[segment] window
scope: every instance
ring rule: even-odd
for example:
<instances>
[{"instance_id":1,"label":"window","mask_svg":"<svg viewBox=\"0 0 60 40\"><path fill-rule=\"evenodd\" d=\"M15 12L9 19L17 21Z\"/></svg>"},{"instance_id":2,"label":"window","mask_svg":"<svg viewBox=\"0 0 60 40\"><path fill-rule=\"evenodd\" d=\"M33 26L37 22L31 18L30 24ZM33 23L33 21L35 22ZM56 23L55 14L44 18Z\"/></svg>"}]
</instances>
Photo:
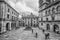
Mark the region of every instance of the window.
<instances>
[{"instance_id":1,"label":"window","mask_svg":"<svg viewBox=\"0 0 60 40\"><path fill-rule=\"evenodd\" d=\"M35 21L34 22L35 24Z\"/></svg>"},{"instance_id":2,"label":"window","mask_svg":"<svg viewBox=\"0 0 60 40\"><path fill-rule=\"evenodd\" d=\"M45 12L46 14L47 16L47 11Z\"/></svg>"},{"instance_id":3,"label":"window","mask_svg":"<svg viewBox=\"0 0 60 40\"><path fill-rule=\"evenodd\" d=\"M23 19L24 21L24 18Z\"/></svg>"},{"instance_id":4,"label":"window","mask_svg":"<svg viewBox=\"0 0 60 40\"><path fill-rule=\"evenodd\" d=\"M43 25L43 23L40 24Z\"/></svg>"},{"instance_id":5,"label":"window","mask_svg":"<svg viewBox=\"0 0 60 40\"><path fill-rule=\"evenodd\" d=\"M51 3L51 0L45 0L50 3Z\"/></svg>"},{"instance_id":6,"label":"window","mask_svg":"<svg viewBox=\"0 0 60 40\"><path fill-rule=\"evenodd\" d=\"M54 21L54 17L52 17L53 22Z\"/></svg>"},{"instance_id":7,"label":"window","mask_svg":"<svg viewBox=\"0 0 60 40\"><path fill-rule=\"evenodd\" d=\"M0 21L2 21L2 18L0 18Z\"/></svg>"},{"instance_id":8,"label":"window","mask_svg":"<svg viewBox=\"0 0 60 40\"><path fill-rule=\"evenodd\" d=\"M48 11L50 15L50 8Z\"/></svg>"},{"instance_id":9,"label":"window","mask_svg":"<svg viewBox=\"0 0 60 40\"><path fill-rule=\"evenodd\" d=\"M15 16L15 13L14 14Z\"/></svg>"},{"instance_id":10,"label":"window","mask_svg":"<svg viewBox=\"0 0 60 40\"><path fill-rule=\"evenodd\" d=\"M13 15L13 12L12 13Z\"/></svg>"},{"instance_id":11,"label":"window","mask_svg":"<svg viewBox=\"0 0 60 40\"><path fill-rule=\"evenodd\" d=\"M35 21L35 18L34 19Z\"/></svg>"},{"instance_id":12,"label":"window","mask_svg":"<svg viewBox=\"0 0 60 40\"><path fill-rule=\"evenodd\" d=\"M52 13L55 13L55 8L53 6L52 11Z\"/></svg>"},{"instance_id":13,"label":"window","mask_svg":"<svg viewBox=\"0 0 60 40\"><path fill-rule=\"evenodd\" d=\"M57 7L57 12L60 12L60 6Z\"/></svg>"},{"instance_id":14,"label":"window","mask_svg":"<svg viewBox=\"0 0 60 40\"><path fill-rule=\"evenodd\" d=\"M41 18L41 21L43 21L43 18Z\"/></svg>"},{"instance_id":15,"label":"window","mask_svg":"<svg viewBox=\"0 0 60 40\"><path fill-rule=\"evenodd\" d=\"M10 12L10 9L8 7L8 12Z\"/></svg>"},{"instance_id":16,"label":"window","mask_svg":"<svg viewBox=\"0 0 60 40\"><path fill-rule=\"evenodd\" d=\"M46 21L48 21L48 18L46 18Z\"/></svg>"},{"instance_id":17,"label":"window","mask_svg":"<svg viewBox=\"0 0 60 40\"><path fill-rule=\"evenodd\" d=\"M12 20L14 20L14 17L12 15Z\"/></svg>"},{"instance_id":18,"label":"window","mask_svg":"<svg viewBox=\"0 0 60 40\"><path fill-rule=\"evenodd\" d=\"M7 14L7 18L9 18L9 14Z\"/></svg>"},{"instance_id":19,"label":"window","mask_svg":"<svg viewBox=\"0 0 60 40\"><path fill-rule=\"evenodd\" d=\"M1 33L1 28L2 24L0 22L0 31Z\"/></svg>"}]
</instances>

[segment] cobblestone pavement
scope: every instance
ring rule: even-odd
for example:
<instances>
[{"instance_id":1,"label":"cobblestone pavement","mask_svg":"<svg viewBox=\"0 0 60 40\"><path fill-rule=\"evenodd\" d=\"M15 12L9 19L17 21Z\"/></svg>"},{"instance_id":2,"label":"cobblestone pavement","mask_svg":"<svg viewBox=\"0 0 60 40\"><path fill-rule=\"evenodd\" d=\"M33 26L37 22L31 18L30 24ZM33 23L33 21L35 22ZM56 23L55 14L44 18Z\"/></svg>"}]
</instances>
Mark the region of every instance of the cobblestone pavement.
<instances>
[{"instance_id":1,"label":"cobblestone pavement","mask_svg":"<svg viewBox=\"0 0 60 40\"><path fill-rule=\"evenodd\" d=\"M11 31L1 36L0 35L0 40L45 40L45 35L42 31L42 30L37 28L33 28L33 34L31 30L30 31L24 30L26 28L19 28L21 29ZM60 35L57 34L52 32L46 31L47 32L51 33L50 34L50 39L46 39L49 40L60 40ZM35 34L38 33L38 35L36 39Z\"/></svg>"},{"instance_id":2,"label":"cobblestone pavement","mask_svg":"<svg viewBox=\"0 0 60 40\"><path fill-rule=\"evenodd\" d=\"M40 30L36 28L34 28L33 32L34 30L33 35L31 31L26 31L22 29L24 28L20 28L20 29L12 31L5 35L3 36L5 37L0 37L0 40L44 40L44 36L41 30ZM35 35L36 31L38 33L38 37L36 39Z\"/></svg>"},{"instance_id":3,"label":"cobblestone pavement","mask_svg":"<svg viewBox=\"0 0 60 40\"><path fill-rule=\"evenodd\" d=\"M47 40L60 40L60 34L55 33L50 31L44 31L50 34L49 38L51 38Z\"/></svg>"}]
</instances>

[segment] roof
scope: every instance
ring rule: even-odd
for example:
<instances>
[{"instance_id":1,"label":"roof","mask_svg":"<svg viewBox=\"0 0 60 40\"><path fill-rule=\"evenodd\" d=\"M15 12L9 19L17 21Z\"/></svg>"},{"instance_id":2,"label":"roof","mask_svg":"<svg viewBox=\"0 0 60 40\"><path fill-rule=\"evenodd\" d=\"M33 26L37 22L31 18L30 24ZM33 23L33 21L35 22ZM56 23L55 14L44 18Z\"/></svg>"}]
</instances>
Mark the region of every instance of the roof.
<instances>
[{"instance_id":1,"label":"roof","mask_svg":"<svg viewBox=\"0 0 60 40\"><path fill-rule=\"evenodd\" d=\"M42 12L42 11L47 9L52 6L60 3L60 0L56 1L50 4L45 8L38 12Z\"/></svg>"},{"instance_id":2,"label":"roof","mask_svg":"<svg viewBox=\"0 0 60 40\"><path fill-rule=\"evenodd\" d=\"M47 5L49 4L46 2L40 5L40 7L41 7L46 4Z\"/></svg>"},{"instance_id":3,"label":"roof","mask_svg":"<svg viewBox=\"0 0 60 40\"><path fill-rule=\"evenodd\" d=\"M19 14L20 13L15 10L17 9L15 9L11 6L4 0L0 0L0 2L4 2L5 3L10 7L16 12Z\"/></svg>"},{"instance_id":4,"label":"roof","mask_svg":"<svg viewBox=\"0 0 60 40\"><path fill-rule=\"evenodd\" d=\"M37 18L39 17L32 14L31 15L23 16L21 17L24 18Z\"/></svg>"}]
</instances>

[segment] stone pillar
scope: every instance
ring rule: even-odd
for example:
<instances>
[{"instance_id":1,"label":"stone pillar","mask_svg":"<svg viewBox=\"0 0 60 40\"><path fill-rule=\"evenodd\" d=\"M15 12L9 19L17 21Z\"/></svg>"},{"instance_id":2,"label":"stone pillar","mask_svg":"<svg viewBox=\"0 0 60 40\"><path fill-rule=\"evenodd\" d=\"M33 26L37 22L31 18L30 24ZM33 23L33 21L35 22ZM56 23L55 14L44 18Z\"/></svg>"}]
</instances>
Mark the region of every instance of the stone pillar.
<instances>
[{"instance_id":1,"label":"stone pillar","mask_svg":"<svg viewBox=\"0 0 60 40\"><path fill-rule=\"evenodd\" d=\"M9 30L12 30L11 25L11 21L9 24Z\"/></svg>"}]
</instances>

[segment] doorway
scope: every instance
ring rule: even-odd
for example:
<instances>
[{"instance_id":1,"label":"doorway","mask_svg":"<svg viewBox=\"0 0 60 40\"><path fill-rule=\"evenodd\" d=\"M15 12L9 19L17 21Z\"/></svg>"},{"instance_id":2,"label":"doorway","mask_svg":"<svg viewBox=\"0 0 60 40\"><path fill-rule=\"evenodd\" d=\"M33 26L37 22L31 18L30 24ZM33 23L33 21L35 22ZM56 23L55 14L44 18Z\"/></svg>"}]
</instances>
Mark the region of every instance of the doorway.
<instances>
[{"instance_id":1,"label":"doorway","mask_svg":"<svg viewBox=\"0 0 60 40\"><path fill-rule=\"evenodd\" d=\"M49 24L45 25L47 26L47 30L50 30L50 25Z\"/></svg>"},{"instance_id":2,"label":"doorway","mask_svg":"<svg viewBox=\"0 0 60 40\"><path fill-rule=\"evenodd\" d=\"M53 31L56 32L58 31L55 30L59 30L59 26L56 24L54 24L53 27Z\"/></svg>"},{"instance_id":3,"label":"doorway","mask_svg":"<svg viewBox=\"0 0 60 40\"><path fill-rule=\"evenodd\" d=\"M7 23L6 25L6 29L8 32L9 28L9 23Z\"/></svg>"}]
</instances>

